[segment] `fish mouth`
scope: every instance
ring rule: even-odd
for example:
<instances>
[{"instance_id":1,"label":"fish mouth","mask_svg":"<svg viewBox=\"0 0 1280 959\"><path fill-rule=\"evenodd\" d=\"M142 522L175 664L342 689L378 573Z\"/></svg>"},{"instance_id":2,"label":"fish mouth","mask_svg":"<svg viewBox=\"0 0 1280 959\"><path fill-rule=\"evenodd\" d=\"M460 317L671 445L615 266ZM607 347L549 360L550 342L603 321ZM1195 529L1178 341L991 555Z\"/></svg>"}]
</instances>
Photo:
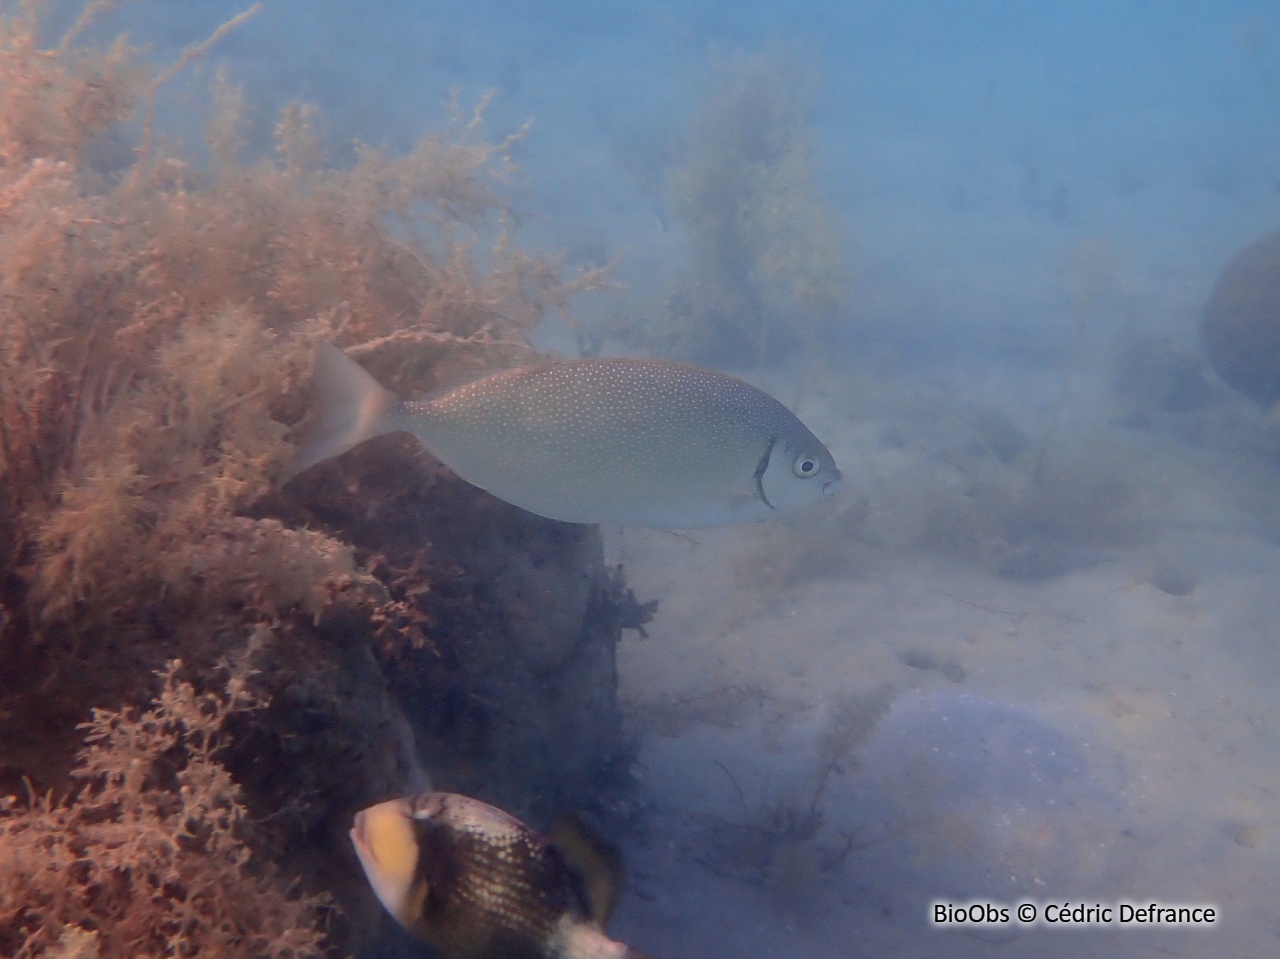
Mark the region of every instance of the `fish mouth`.
<instances>
[{"instance_id":1,"label":"fish mouth","mask_svg":"<svg viewBox=\"0 0 1280 959\"><path fill-rule=\"evenodd\" d=\"M823 484L822 493L824 497L830 497L834 495L835 491L843 485L844 479L842 475L838 473L835 477Z\"/></svg>"},{"instance_id":2,"label":"fish mouth","mask_svg":"<svg viewBox=\"0 0 1280 959\"><path fill-rule=\"evenodd\" d=\"M352 827L349 831L349 836L358 853L371 854L366 835L366 812L362 810L355 815Z\"/></svg>"}]
</instances>

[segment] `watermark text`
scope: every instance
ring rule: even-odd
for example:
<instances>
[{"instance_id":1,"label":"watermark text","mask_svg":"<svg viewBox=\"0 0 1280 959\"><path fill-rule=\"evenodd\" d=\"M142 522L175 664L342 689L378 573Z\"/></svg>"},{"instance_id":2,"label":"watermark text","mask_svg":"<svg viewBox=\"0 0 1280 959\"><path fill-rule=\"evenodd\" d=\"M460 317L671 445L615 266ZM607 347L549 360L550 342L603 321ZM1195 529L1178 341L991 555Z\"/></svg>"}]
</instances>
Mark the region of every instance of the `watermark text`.
<instances>
[{"instance_id":1,"label":"watermark text","mask_svg":"<svg viewBox=\"0 0 1280 959\"><path fill-rule=\"evenodd\" d=\"M1035 925L1051 927L1079 927L1083 926L1130 927L1179 926L1212 927L1222 920L1219 908L1211 904L1174 904L1155 902L1122 901L1111 903L1048 900L1028 901L1012 903L976 901L964 903L938 901L931 904L929 916L931 924L942 927L1008 925Z\"/></svg>"}]
</instances>

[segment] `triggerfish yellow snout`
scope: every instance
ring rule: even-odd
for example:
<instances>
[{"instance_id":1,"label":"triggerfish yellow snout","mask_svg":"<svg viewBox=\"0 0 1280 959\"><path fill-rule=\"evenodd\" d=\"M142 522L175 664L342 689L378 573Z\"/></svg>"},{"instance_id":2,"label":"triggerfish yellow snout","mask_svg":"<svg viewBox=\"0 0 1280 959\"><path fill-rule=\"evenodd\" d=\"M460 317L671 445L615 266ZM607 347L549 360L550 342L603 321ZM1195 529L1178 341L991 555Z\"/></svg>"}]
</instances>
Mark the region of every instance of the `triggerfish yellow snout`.
<instances>
[{"instance_id":1,"label":"triggerfish yellow snout","mask_svg":"<svg viewBox=\"0 0 1280 959\"><path fill-rule=\"evenodd\" d=\"M316 357L313 417L292 474L342 453L373 436L396 431L411 432L435 456L465 480L510 503L548 518L575 523L613 523L671 529L707 527L767 518L821 498L838 487L842 476L829 451L792 412L772 396L734 377L708 369L657 360L587 359L548 362L499 372L425 401L400 402L339 349L321 344Z\"/></svg>"},{"instance_id":2,"label":"triggerfish yellow snout","mask_svg":"<svg viewBox=\"0 0 1280 959\"><path fill-rule=\"evenodd\" d=\"M649 959L642 953L610 938L603 932L621 889L623 863L616 849L577 817L570 817L546 839L501 810L462 795L432 792L376 805L357 814L350 836L375 895L400 925L448 959Z\"/></svg>"}]
</instances>

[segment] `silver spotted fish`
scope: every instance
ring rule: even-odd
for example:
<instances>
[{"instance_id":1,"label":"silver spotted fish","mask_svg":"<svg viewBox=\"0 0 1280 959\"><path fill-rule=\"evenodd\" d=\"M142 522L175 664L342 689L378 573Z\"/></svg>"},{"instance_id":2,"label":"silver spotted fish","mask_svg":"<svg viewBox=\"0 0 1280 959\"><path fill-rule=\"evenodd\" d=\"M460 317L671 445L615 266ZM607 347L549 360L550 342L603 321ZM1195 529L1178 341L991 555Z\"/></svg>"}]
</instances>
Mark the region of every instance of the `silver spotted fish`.
<instances>
[{"instance_id":1,"label":"silver spotted fish","mask_svg":"<svg viewBox=\"0 0 1280 959\"><path fill-rule=\"evenodd\" d=\"M395 431L411 432L436 457L465 480L506 501L544 517L574 523L614 523L670 529L708 527L767 518L832 493L842 476L828 450L793 413L770 395L738 379L716 371L664 361L620 358L554 361L498 372L427 400L400 402L339 349L322 344L316 355L314 422L299 452L292 476L374 436Z\"/></svg>"}]
</instances>

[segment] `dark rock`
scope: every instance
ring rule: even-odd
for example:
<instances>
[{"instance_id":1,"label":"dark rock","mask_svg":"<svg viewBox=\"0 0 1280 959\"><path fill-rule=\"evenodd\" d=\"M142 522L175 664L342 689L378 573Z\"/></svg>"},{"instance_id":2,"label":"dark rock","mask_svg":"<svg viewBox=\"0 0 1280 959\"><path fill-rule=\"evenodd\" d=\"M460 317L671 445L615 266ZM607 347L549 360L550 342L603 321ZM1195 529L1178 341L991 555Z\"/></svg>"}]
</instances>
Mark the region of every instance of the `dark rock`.
<instances>
[{"instance_id":1,"label":"dark rock","mask_svg":"<svg viewBox=\"0 0 1280 959\"><path fill-rule=\"evenodd\" d=\"M1151 578L1151 584L1164 593L1174 596L1184 596L1190 594L1198 586L1199 578L1195 573L1183 567L1172 564L1162 564L1153 571Z\"/></svg>"},{"instance_id":2,"label":"dark rock","mask_svg":"<svg viewBox=\"0 0 1280 959\"><path fill-rule=\"evenodd\" d=\"M1269 405L1280 398L1280 235L1280 231L1265 236L1243 250L1230 261L1212 291L1201 325L1201 343L1213 368L1224 382L1259 404Z\"/></svg>"}]
</instances>

